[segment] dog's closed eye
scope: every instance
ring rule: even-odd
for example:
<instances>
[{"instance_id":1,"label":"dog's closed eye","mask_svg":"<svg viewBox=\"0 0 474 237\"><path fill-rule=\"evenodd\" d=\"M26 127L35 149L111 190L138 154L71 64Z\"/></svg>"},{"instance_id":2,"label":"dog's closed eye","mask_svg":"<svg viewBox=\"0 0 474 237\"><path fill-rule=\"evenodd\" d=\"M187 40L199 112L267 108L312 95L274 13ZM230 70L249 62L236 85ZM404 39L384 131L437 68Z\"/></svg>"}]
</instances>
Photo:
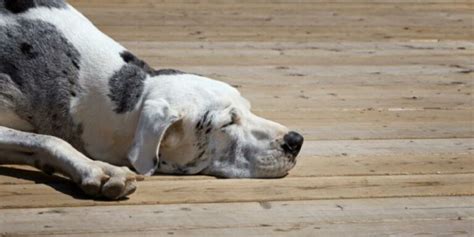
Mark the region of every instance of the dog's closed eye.
<instances>
[{"instance_id":1,"label":"dog's closed eye","mask_svg":"<svg viewBox=\"0 0 474 237\"><path fill-rule=\"evenodd\" d=\"M224 124L221 128L225 128L230 126L232 125L239 124L240 122L240 117L235 109L233 109L230 111L231 119L228 123Z\"/></svg>"},{"instance_id":2,"label":"dog's closed eye","mask_svg":"<svg viewBox=\"0 0 474 237\"><path fill-rule=\"evenodd\" d=\"M235 122L233 121L231 121L227 123L222 126L221 128L225 128L235 124Z\"/></svg>"}]
</instances>

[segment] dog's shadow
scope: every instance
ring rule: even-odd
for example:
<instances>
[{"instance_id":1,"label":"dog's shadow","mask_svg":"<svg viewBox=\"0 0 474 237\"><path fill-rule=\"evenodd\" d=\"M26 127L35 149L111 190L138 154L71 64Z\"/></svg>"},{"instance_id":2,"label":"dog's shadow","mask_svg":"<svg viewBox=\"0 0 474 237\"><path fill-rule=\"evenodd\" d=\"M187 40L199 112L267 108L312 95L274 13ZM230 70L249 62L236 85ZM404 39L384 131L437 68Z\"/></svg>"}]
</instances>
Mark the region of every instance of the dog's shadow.
<instances>
[{"instance_id":1,"label":"dog's shadow","mask_svg":"<svg viewBox=\"0 0 474 237\"><path fill-rule=\"evenodd\" d=\"M69 179L58 175L50 175L46 174L41 171L17 168L18 167L8 167L0 166L0 176L9 176L14 178L32 181L37 184L43 184L48 186L52 188L57 191L70 196L76 199L83 200L92 200L103 201L106 199L93 197L87 195L73 182ZM13 182L9 184L14 184Z\"/></svg>"}]
</instances>

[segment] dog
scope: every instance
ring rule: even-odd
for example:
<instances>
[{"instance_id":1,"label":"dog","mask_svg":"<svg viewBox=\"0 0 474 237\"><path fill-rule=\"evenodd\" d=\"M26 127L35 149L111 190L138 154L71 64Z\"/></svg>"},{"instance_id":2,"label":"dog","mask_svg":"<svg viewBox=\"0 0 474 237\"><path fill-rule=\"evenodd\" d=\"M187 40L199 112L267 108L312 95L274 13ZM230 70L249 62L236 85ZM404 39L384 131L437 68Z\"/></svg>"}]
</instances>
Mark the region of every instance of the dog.
<instances>
[{"instance_id":1,"label":"dog","mask_svg":"<svg viewBox=\"0 0 474 237\"><path fill-rule=\"evenodd\" d=\"M49 174L57 172L70 178L88 195L110 199L118 199L128 196L136 190L136 181L154 173L189 175L198 174L229 178L275 178L285 176L294 166L304 139L301 135L277 123L253 115L249 102L233 87L225 83L194 74L171 69L155 70L99 30L79 12L63 0L0 0L0 164L20 164L33 166Z\"/></svg>"}]
</instances>

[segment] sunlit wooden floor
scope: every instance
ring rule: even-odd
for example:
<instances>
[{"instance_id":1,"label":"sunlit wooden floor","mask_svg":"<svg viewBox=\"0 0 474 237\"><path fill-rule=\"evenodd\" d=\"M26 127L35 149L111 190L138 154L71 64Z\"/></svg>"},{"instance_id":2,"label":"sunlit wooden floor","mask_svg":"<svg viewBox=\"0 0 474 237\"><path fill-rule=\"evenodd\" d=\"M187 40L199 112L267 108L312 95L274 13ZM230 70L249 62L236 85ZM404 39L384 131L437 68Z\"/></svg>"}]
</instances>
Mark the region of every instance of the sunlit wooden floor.
<instances>
[{"instance_id":1,"label":"sunlit wooden floor","mask_svg":"<svg viewBox=\"0 0 474 237\"><path fill-rule=\"evenodd\" d=\"M473 94L474 56L473 5L471 1L409 1L369 0L359 1L277 0L233 1L119 0L69 1L105 32L157 68L174 68L213 77L236 86L252 102L255 113L289 126L305 135L306 140L298 165L287 178L274 180L226 180L200 176L187 177L156 176L139 183L139 190L128 200L116 202L96 201L85 198L73 184L62 178L48 176L34 170L20 167L0 167L0 236L312 236L402 236L409 235L432 236L474 236L474 149Z\"/></svg>"}]
</instances>

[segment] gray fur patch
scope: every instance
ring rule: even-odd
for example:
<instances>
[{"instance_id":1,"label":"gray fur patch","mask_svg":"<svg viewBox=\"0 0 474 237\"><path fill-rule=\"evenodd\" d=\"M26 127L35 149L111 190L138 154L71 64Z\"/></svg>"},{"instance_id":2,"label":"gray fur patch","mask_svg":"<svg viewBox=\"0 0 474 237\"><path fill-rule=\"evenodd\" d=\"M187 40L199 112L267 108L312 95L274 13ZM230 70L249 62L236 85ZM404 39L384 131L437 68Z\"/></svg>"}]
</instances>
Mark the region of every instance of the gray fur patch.
<instances>
[{"instance_id":1,"label":"gray fur patch","mask_svg":"<svg viewBox=\"0 0 474 237\"><path fill-rule=\"evenodd\" d=\"M110 92L108 96L114 102L116 106L114 109L115 112L120 114L132 111L135 107L139 100L143 92L144 86L144 81L147 74L145 70L141 67L136 65L139 63L133 59L137 59L134 57L129 60L125 60L124 56L122 56L127 64L126 64L110 78L109 82ZM120 54L123 55L124 53Z\"/></svg>"},{"instance_id":2,"label":"gray fur patch","mask_svg":"<svg viewBox=\"0 0 474 237\"><path fill-rule=\"evenodd\" d=\"M152 76L162 75L181 74L181 71L170 69L164 69L156 71L147 64L128 51L122 51L120 56L126 64L110 78L109 82L110 92L108 96L115 104L114 112L120 114L132 111L137 104L143 92L144 86L144 81L147 75Z\"/></svg>"},{"instance_id":3,"label":"gray fur patch","mask_svg":"<svg viewBox=\"0 0 474 237\"><path fill-rule=\"evenodd\" d=\"M80 137L82 132L81 126L74 123L69 113L71 98L82 91L77 83L79 71L80 57L79 53L53 25L39 20L28 20L19 18L16 25L0 26L0 97L7 99L20 117L32 124L38 133L52 135L64 139L83 152L83 145Z\"/></svg>"},{"instance_id":4,"label":"gray fur patch","mask_svg":"<svg viewBox=\"0 0 474 237\"><path fill-rule=\"evenodd\" d=\"M172 69L164 69L155 71L148 64L141 60L131 53L127 51L122 51L120 55L126 64L110 78L109 82L110 92L108 96L114 102L116 106L114 109L115 112L120 114L132 111L137 104L143 92L144 86L144 81L147 75L154 76L162 75L183 74L180 71Z\"/></svg>"},{"instance_id":5,"label":"gray fur patch","mask_svg":"<svg viewBox=\"0 0 474 237\"><path fill-rule=\"evenodd\" d=\"M172 69L159 69L161 70L156 70L154 73L154 75L173 75L186 74L183 72L178 70Z\"/></svg>"},{"instance_id":6,"label":"gray fur patch","mask_svg":"<svg viewBox=\"0 0 474 237\"><path fill-rule=\"evenodd\" d=\"M67 5L65 1L63 0L0 0L0 12L10 12L16 14L25 12L32 8L40 7L57 8L65 8Z\"/></svg>"}]
</instances>

